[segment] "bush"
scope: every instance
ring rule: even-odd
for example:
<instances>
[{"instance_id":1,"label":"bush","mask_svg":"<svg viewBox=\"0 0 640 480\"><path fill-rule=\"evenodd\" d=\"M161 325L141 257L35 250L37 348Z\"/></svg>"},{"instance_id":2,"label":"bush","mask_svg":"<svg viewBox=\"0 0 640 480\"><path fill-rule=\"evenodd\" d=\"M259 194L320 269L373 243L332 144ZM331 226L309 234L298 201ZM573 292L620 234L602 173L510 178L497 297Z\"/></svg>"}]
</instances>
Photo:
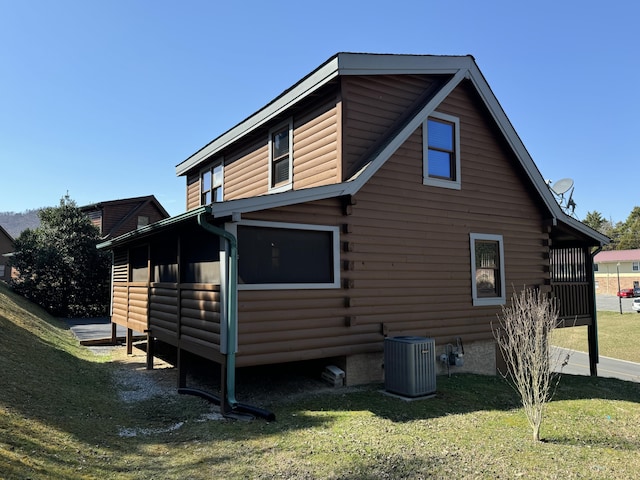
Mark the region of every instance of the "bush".
<instances>
[{"instance_id":1,"label":"bush","mask_svg":"<svg viewBox=\"0 0 640 480\"><path fill-rule=\"evenodd\" d=\"M509 371L502 374L512 382L520 396L526 417L531 427L534 441L540 440L540 429L546 404L551 398L552 379L556 360L551 358L550 337L557 325L558 311L554 301L537 290L524 288L520 295L513 294L511 306L502 308L499 324L493 328L495 338Z\"/></svg>"},{"instance_id":2,"label":"bush","mask_svg":"<svg viewBox=\"0 0 640 480\"><path fill-rule=\"evenodd\" d=\"M15 241L15 252L10 264L17 269L18 275L11 283L14 290L57 316L66 317L99 316L107 314L109 299L109 282L110 258L106 254L95 249L100 240L98 230L69 197L65 196L58 207L51 207L41 210L39 214L41 224L38 228L24 230Z\"/></svg>"}]
</instances>

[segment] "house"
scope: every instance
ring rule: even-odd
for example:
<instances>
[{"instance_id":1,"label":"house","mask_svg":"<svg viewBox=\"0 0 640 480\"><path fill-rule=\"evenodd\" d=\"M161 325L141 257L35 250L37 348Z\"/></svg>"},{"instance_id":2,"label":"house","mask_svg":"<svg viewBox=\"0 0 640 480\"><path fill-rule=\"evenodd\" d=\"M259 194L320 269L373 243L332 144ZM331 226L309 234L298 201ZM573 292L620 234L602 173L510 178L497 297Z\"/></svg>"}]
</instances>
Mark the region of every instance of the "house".
<instances>
[{"instance_id":1,"label":"house","mask_svg":"<svg viewBox=\"0 0 640 480\"><path fill-rule=\"evenodd\" d=\"M186 212L99 245L114 252L112 322L177 347L180 372L180 352L188 352L217 361L228 378L239 367L319 359L344 369L348 385L382 380L384 338L412 334L433 338L439 354L460 343L464 346L464 365L459 371L495 374L498 360L491 325L513 294L525 287L536 287L558 298L562 318L588 327L591 370L594 375L598 362L592 252L608 242L608 238L564 214L471 56L387 55L338 53L251 116L207 144L176 167L176 173L186 179Z\"/></svg>"},{"instance_id":2,"label":"house","mask_svg":"<svg viewBox=\"0 0 640 480\"><path fill-rule=\"evenodd\" d=\"M594 260L595 278L597 293L604 294L616 295L619 289L632 288L640 286L640 249L632 249L630 250L618 250L602 251L594 256Z\"/></svg>"},{"instance_id":3,"label":"house","mask_svg":"<svg viewBox=\"0 0 640 480\"><path fill-rule=\"evenodd\" d=\"M9 264L9 257L4 255L14 252L14 241L10 234L0 225L0 281L9 282L11 278L11 268Z\"/></svg>"},{"instance_id":4,"label":"house","mask_svg":"<svg viewBox=\"0 0 640 480\"><path fill-rule=\"evenodd\" d=\"M133 230L143 227L169 217L168 213L153 195L139 197L107 201L80 207L80 210L86 214L94 225L99 228L101 236L105 239L115 238Z\"/></svg>"}]
</instances>

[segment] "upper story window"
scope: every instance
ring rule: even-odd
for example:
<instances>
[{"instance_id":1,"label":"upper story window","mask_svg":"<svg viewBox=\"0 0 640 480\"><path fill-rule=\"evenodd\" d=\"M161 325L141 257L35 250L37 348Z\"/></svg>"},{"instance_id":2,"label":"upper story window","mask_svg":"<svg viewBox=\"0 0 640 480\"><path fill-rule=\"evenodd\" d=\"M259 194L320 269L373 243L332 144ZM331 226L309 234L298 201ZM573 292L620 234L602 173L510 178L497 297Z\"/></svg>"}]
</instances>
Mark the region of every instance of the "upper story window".
<instances>
[{"instance_id":1,"label":"upper story window","mask_svg":"<svg viewBox=\"0 0 640 480\"><path fill-rule=\"evenodd\" d=\"M201 184L201 205L208 205L214 202L223 202L223 163L221 162L208 168L201 173L200 186Z\"/></svg>"},{"instance_id":2,"label":"upper story window","mask_svg":"<svg viewBox=\"0 0 640 480\"><path fill-rule=\"evenodd\" d=\"M433 112L429 118L423 123L423 184L455 189L460 189L460 174L459 119L455 117L437 112Z\"/></svg>"},{"instance_id":3,"label":"upper story window","mask_svg":"<svg viewBox=\"0 0 640 480\"><path fill-rule=\"evenodd\" d=\"M504 304L506 299L505 285L503 237L499 235L479 234L472 233L470 236L472 293L473 305L497 305Z\"/></svg>"},{"instance_id":4,"label":"upper story window","mask_svg":"<svg viewBox=\"0 0 640 480\"><path fill-rule=\"evenodd\" d=\"M640 262L634 261L632 264L632 271L640 271Z\"/></svg>"},{"instance_id":5,"label":"upper story window","mask_svg":"<svg viewBox=\"0 0 640 480\"><path fill-rule=\"evenodd\" d=\"M145 226L149 225L150 220L148 216L138 216L137 219L137 228L139 229Z\"/></svg>"},{"instance_id":6,"label":"upper story window","mask_svg":"<svg viewBox=\"0 0 640 480\"><path fill-rule=\"evenodd\" d=\"M291 189L292 179L292 127L291 120L285 124L278 127L270 131L269 142L269 187L271 191L279 191Z\"/></svg>"}]
</instances>

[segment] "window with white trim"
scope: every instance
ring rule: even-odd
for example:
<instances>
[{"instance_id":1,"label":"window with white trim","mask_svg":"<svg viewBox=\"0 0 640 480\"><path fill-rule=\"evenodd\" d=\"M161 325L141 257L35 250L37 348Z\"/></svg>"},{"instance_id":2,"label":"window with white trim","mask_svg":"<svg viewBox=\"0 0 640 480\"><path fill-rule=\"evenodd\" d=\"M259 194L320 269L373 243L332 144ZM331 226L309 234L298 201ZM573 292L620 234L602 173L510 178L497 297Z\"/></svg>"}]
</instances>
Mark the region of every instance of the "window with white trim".
<instances>
[{"instance_id":1,"label":"window with white trim","mask_svg":"<svg viewBox=\"0 0 640 480\"><path fill-rule=\"evenodd\" d=\"M423 124L423 184L428 185L454 189L460 189L461 182L460 163L459 128L459 118L434 111Z\"/></svg>"},{"instance_id":2,"label":"window with white trim","mask_svg":"<svg viewBox=\"0 0 640 480\"><path fill-rule=\"evenodd\" d=\"M271 192L291 189L292 183L292 145L293 141L292 122L288 120L287 124L283 124L270 131L269 136L269 186Z\"/></svg>"},{"instance_id":3,"label":"window with white trim","mask_svg":"<svg viewBox=\"0 0 640 480\"><path fill-rule=\"evenodd\" d=\"M201 205L208 205L215 202L223 202L223 162L221 161L218 163L209 167L201 172L200 182L201 198Z\"/></svg>"},{"instance_id":4,"label":"window with white trim","mask_svg":"<svg viewBox=\"0 0 640 480\"><path fill-rule=\"evenodd\" d=\"M238 288L247 290L340 288L339 252L339 228L330 226L253 221L243 221L239 223L230 225L238 240Z\"/></svg>"},{"instance_id":5,"label":"window with white trim","mask_svg":"<svg viewBox=\"0 0 640 480\"><path fill-rule=\"evenodd\" d=\"M504 257L503 239L501 235L470 233L472 297L474 306L489 305L499 305L504 304L506 299L505 286Z\"/></svg>"},{"instance_id":6,"label":"window with white trim","mask_svg":"<svg viewBox=\"0 0 640 480\"><path fill-rule=\"evenodd\" d=\"M640 271L640 262L634 261L632 264L632 271Z\"/></svg>"}]
</instances>

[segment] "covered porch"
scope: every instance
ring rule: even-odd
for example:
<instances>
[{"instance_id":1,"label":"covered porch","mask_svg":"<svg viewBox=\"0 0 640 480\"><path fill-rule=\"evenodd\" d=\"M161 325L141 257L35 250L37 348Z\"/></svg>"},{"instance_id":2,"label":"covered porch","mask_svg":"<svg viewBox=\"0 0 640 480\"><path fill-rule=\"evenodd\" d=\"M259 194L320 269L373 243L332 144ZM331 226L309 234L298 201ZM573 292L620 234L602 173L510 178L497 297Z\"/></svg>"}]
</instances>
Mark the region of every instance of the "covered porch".
<instances>
[{"instance_id":1,"label":"covered porch","mask_svg":"<svg viewBox=\"0 0 640 480\"><path fill-rule=\"evenodd\" d=\"M590 375L596 376L599 361L597 319L595 296L594 263L593 258L601 249L602 244L609 240L602 235L604 242L598 243L594 238L563 224L559 224L550 229L550 281L551 295L555 299L559 314L559 328L582 326L587 326Z\"/></svg>"}]
</instances>

